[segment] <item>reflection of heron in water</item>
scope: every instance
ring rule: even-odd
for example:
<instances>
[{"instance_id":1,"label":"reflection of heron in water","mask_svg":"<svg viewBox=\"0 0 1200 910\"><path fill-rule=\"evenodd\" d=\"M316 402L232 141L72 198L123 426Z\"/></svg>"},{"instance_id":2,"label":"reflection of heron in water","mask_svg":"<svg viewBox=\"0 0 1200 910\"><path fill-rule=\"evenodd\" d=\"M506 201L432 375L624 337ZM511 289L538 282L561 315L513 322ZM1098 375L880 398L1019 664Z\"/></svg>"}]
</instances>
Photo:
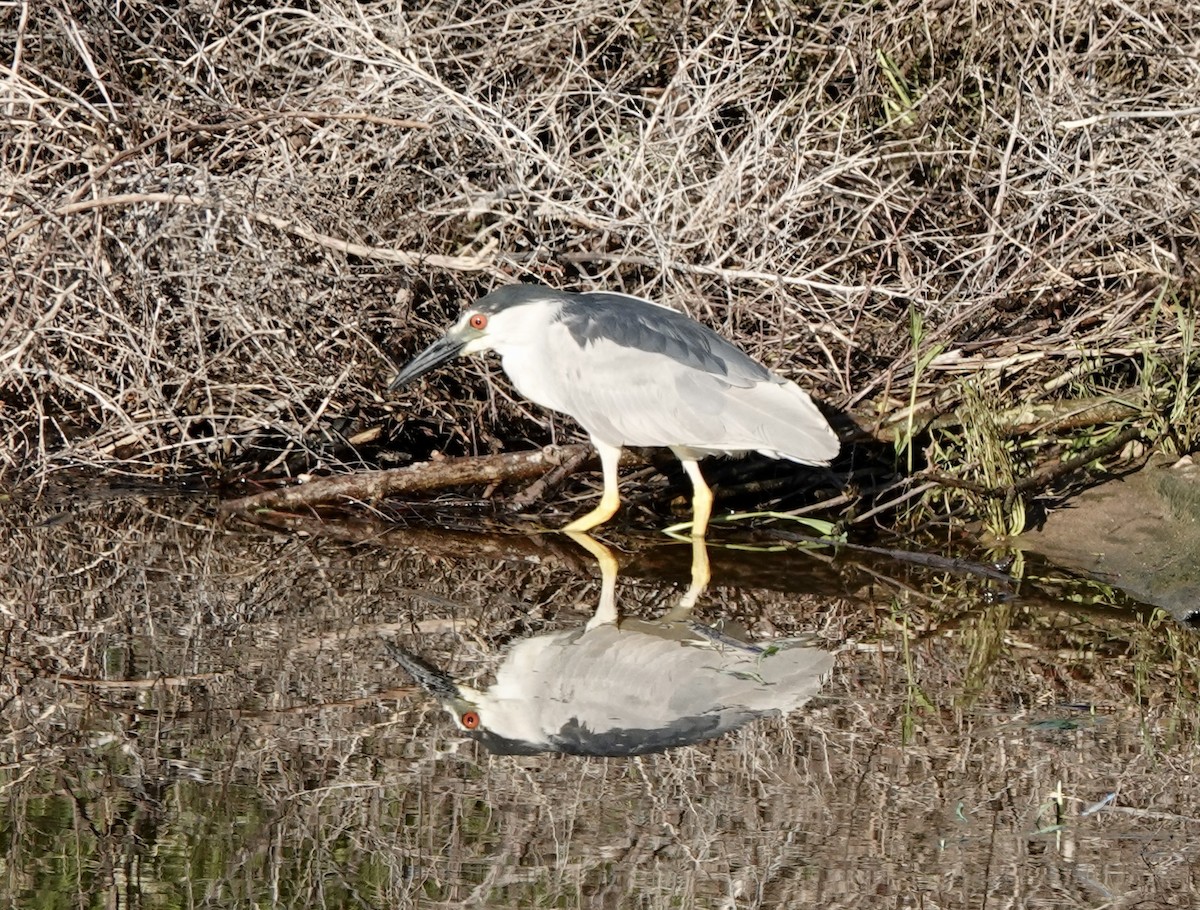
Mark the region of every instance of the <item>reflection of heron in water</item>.
<instances>
[{"instance_id":1,"label":"reflection of heron in water","mask_svg":"<svg viewBox=\"0 0 1200 910\"><path fill-rule=\"evenodd\" d=\"M793 711L816 694L832 666L832 655L803 639L782 639L760 644L742 642L690 619L691 610L709 575L703 540L693 541L693 583L679 605L657 621L619 620L615 602L616 560L606 547L584 534L570 535L599 560L602 576L600 604L593 618L584 627L530 637L515 644L504 656L493 685L482 691L468 687L391 644L388 650L420 685L440 700L461 730L496 753L511 754L558 752L581 755L633 755L662 750L713 738L763 715Z\"/></svg>"}]
</instances>

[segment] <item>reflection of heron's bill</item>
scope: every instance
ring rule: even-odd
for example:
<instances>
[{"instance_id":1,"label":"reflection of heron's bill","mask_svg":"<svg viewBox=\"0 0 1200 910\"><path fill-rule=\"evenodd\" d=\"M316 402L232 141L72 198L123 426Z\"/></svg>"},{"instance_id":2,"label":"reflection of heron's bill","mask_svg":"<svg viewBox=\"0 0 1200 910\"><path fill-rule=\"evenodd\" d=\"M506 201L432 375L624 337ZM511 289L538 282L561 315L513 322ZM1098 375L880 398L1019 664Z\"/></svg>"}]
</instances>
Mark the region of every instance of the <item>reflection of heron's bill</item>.
<instances>
[{"instance_id":1,"label":"reflection of heron's bill","mask_svg":"<svg viewBox=\"0 0 1200 910\"><path fill-rule=\"evenodd\" d=\"M452 678L424 661L420 658L400 648L393 643L385 640L384 645L389 654L414 681L431 694L441 700L456 699L461 697L460 689Z\"/></svg>"}]
</instances>

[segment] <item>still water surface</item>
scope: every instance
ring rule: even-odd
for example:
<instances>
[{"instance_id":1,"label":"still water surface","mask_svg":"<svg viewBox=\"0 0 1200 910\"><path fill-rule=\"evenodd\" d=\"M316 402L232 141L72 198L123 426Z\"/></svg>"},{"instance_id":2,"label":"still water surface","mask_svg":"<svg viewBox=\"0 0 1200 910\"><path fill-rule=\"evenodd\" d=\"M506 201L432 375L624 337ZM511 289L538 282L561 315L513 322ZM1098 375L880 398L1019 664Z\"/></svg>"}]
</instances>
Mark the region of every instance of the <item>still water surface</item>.
<instances>
[{"instance_id":1,"label":"still water surface","mask_svg":"<svg viewBox=\"0 0 1200 910\"><path fill-rule=\"evenodd\" d=\"M954 564L921 565L876 554L790 549L764 553L710 546L713 582L686 611L691 545L607 535L622 574L607 590L594 554L563 537L392 530L367 522L218 525L210 502L141 496L0 505L0 658L3 903L16 907L1030 907L1194 907L1200 883L1197 671L1200 648L1193 632L1166 616L1027 560L1010 583ZM619 611L619 628L594 619Z\"/></svg>"}]
</instances>

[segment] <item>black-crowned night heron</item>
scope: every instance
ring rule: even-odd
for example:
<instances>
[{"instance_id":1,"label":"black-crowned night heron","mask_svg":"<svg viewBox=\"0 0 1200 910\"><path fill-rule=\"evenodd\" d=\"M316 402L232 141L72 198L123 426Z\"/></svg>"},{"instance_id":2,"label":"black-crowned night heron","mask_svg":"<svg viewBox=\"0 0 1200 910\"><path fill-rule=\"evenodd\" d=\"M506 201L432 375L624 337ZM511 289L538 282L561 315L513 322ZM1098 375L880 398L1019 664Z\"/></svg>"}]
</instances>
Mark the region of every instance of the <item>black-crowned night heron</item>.
<instances>
[{"instance_id":1,"label":"black-crowned night heron","mask_svg":"<svg viewBox=\"0 0 1200 910\"><path fill-rule=\"evenodd\" d=\"M610 551L581 533L573 538L599 558L603 586L596 614L584 627L533 636L517 642L505 653L492 686L479 690L462 684L419 658L389 643L388 651L415 681L439 700L463 733L504 755L560 752L578 755L634 755L671 748L716 737L762 715L792 712L817 694L833 666L833 656L810 637L748 643L690 619L697 591L691 589L674 609L658 621L619 620L615 599L616 564Z\"/></svg>"},{"instance_id":2,"label":"black-crowned night heron","mask_svg":"<svg viewBox=\"0 0 1200 910\"><path fill-rule=\"evenodd\" d=\"M839 441L807 393L790 381L779 377L714 332L677 311L633 296L604 292L571 293L540 286L512 285L500 288L470 305L442 337L415 357L389 385L396 390L456 356L495 350L516 390L534 402L573 417L587 431L600 456L604 489L597 508L568 524L565 530L588 531L610 519L619 507L618 466L623 446L669 447L680 460L694 487L692 535L704 536L714 499L699 470L698 460L708 455L756 452L809 465L826 465L839 451Z\"/></svg>"}]
</instances>

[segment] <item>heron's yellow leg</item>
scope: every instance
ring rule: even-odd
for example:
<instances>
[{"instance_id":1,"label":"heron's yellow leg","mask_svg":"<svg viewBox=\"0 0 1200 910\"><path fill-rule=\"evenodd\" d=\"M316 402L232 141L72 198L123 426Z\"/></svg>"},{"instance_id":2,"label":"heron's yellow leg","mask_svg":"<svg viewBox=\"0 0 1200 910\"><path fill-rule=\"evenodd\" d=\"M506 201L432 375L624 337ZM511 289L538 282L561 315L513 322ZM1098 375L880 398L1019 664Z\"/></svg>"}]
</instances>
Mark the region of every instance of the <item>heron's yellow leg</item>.
<instances>
[{"instance_id":1,"label":"heron's yellow leg","mask_svg":"<svg viewBox=\"0 0 1200 910\"><path fill-rule=\"evenodd\" d=\"M691 534L694 538L701 538L705 536L711 514L714 498L700 471L697 460L692 459L680 458L682 465L692 482L693 486L693 518Z\"/></svg>"},{"instance_id":2,"label":"heron's yellow leg","mask_svg":"<svg viewBox=\"0 0 1200 910\"><path fill-rule=\"evenodd\" d=\"M592 439L601 461L603 480L603 490L600 502L593 510L567 524L562 530L568 532L587 532L609 520L616 512L620 506L618 468L622 448L601 443Z\"/></svg>"}]
</instances>

